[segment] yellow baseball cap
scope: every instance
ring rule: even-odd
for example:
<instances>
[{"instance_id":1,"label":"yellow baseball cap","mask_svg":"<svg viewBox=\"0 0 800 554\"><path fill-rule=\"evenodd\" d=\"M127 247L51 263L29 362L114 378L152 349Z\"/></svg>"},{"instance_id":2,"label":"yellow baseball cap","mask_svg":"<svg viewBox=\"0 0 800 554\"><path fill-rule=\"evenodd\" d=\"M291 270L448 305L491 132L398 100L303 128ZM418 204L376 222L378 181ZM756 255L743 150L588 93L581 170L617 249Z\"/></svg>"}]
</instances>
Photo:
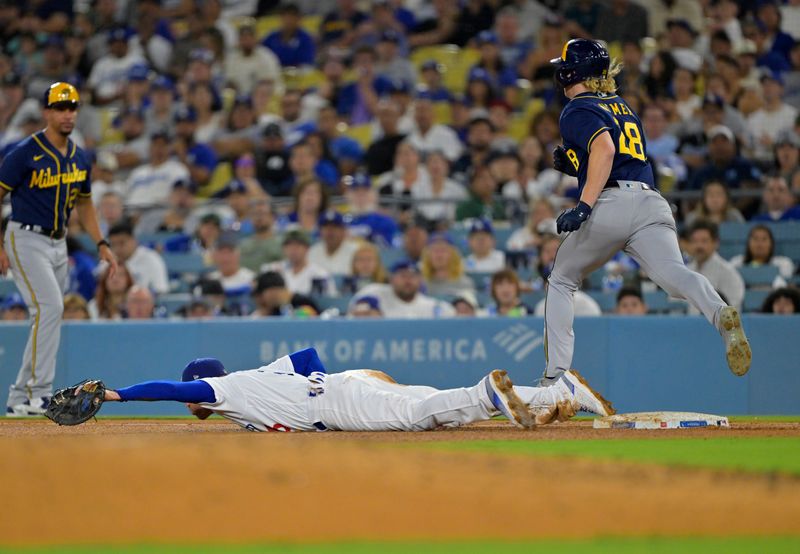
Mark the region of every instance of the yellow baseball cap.
<instances>
[{"instance_id":1,"label":"yellow baseball cap","mask_svg":"<svg viewBox=\"0 0 800 554\"><path fill-rule=\"evenodd\" d=\"M50 108L57 104L70 104L77 108L80 102L79 94L76 88L71 84L64 82L56 82L49 87L45 92L44 99L44 108Z\"/></svg>"}]
</instances>

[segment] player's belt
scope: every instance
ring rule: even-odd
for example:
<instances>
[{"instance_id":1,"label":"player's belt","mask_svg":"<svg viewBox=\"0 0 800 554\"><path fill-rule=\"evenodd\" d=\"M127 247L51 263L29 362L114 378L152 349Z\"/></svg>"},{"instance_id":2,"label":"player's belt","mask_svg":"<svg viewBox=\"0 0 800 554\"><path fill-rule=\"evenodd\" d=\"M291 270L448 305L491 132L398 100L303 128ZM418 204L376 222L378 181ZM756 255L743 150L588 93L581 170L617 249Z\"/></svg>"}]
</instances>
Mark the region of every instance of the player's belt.
<instances>
[{"instance_id":1,"label":"player's belt","mask_svg":"<svg viewBox=\"0 0 800 554\"><path fill-rule=\"evenodd\" d=\"M655 190L653 186L643 182L637 181L614 180L610 180L605 184L604 189L616 188L625 189Z\"/></svg>"},{"instance_id":2,"label":"player's belt","mask_svg":"<svg viewBox=\"0 0 800 554\"><path fill-rule=\"evenodd\" d=\"M45 228L41 226L31 224L19 223L19 229L34 232L41 235L46 236L52 239L63 239L66 235L66 228L58 229L53 229Z\"/></svg>"}]
</instances>

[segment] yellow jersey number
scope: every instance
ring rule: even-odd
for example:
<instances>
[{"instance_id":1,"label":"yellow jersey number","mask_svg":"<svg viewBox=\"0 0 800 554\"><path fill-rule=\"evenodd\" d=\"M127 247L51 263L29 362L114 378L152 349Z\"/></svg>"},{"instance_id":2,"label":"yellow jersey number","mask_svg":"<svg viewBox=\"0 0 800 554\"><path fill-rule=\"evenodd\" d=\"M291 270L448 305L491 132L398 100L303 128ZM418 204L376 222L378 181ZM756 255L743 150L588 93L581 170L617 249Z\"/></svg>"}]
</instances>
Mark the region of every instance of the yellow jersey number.
<instances>
[{"instance_id":1,"label":"yellow jersey number","mask_svg":"<svg viewBox=\"0 0 800 554\"><path fill-rule=\"evenodd\" d=\"M640 130L635 123L626 121L623 128L622 126L619 141L619 153L626 154L642 161L646 161L642 139ZM616 123L619 127L619 122Z\"/></svg>"}]
</instances>

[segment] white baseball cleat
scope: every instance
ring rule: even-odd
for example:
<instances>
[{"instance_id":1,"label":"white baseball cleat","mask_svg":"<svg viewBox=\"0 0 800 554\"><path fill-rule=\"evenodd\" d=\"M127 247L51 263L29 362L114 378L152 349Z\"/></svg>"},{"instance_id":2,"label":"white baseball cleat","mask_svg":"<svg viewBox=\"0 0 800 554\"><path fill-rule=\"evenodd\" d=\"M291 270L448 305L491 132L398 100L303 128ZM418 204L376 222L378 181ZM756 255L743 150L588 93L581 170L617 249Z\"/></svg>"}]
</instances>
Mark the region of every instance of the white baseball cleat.
<instances>
[{"instance_id":1,"label":"white baseball cleat","mask_svg":"<svg viewBox=\"0 0 800 554\"><path fill-rule=\"evenodd\" d=\"M24 417L44 415L49 404L49 396L44 398L38 398L31 400L25 400L23 403L8 407L6 410L6 417Z\"/></svg>"},{"instance_id":2,"label":"white baseball cleat","mask_svg":"<svg viewBox=\"0 0 800 554\"><path fill-rule=\"evenodd\" d=\"M743 329L738 311L734 307L728 306L721 310L720 315L720 319L721 333L726 345L726 355L728 366L733 373L738 376L742 376L746 374L750 368L752 357L752 352L750 346Z\"/></svg>"},{"instance_id":3,"label":"white baseball cleat","mask_svg":"<svg viewBox=\"0 0 800 554\"><path fill-rule=\"evenodd\" d=\"M615 414L616 412L611 403L605 399L597 392L592 389L584 378L575 369L571 369L564 372L560 380L554 387L563 395L570 395L576 408L576 409L593 413L602 416L607 416Z\"/></svg>"},{"instance_id":4,"label":"white baseball cleat","mask_svg":"<svg viewBox=\"0 0 800 554\"><path fill-rule=\"evenodd\" d=\"M512 423L518 427L528 429L535 427L534 417L524 402L519 398L514 390L513 385L505 370L501 370L495 369L484 379L487 393L494 407L509 419Z\"/></svg>"}]
</instances>

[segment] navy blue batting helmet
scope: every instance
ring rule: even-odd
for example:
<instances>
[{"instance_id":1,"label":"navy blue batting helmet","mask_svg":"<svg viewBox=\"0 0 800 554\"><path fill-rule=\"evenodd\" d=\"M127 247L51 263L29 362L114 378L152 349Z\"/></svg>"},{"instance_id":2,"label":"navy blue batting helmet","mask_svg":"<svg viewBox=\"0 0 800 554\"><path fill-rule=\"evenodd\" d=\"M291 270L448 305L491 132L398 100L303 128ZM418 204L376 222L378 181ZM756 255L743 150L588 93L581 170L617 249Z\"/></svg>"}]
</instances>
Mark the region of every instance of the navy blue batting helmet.
<instances>
[{"instance_id":1,"label":"navy blue batting helmet","mask_svg":"<svg viewBox=\"0 0 800 554\"><path fill-rule=\"evenodd\" d=\"M182 381L187 382L199 379L223 376L227 374L223 365L220 361L214 358L198 358L187 364L182 374Z\"/></svg>"},{"instance_id":2,"label":"navy blue batting helmet","mask_svg":"<svg viewBox=\"0 0 800 554\"><path fill-rule=\"evenodd\" d=\"M610 64L610 57L606 48L596 41L585 39L574 39L567 42L564 46L561 57L552 59L550 63L556 67L555 78L558 83L564 87L592 78L603 78L607 76Z\"/></svg>"}]
</instances>

